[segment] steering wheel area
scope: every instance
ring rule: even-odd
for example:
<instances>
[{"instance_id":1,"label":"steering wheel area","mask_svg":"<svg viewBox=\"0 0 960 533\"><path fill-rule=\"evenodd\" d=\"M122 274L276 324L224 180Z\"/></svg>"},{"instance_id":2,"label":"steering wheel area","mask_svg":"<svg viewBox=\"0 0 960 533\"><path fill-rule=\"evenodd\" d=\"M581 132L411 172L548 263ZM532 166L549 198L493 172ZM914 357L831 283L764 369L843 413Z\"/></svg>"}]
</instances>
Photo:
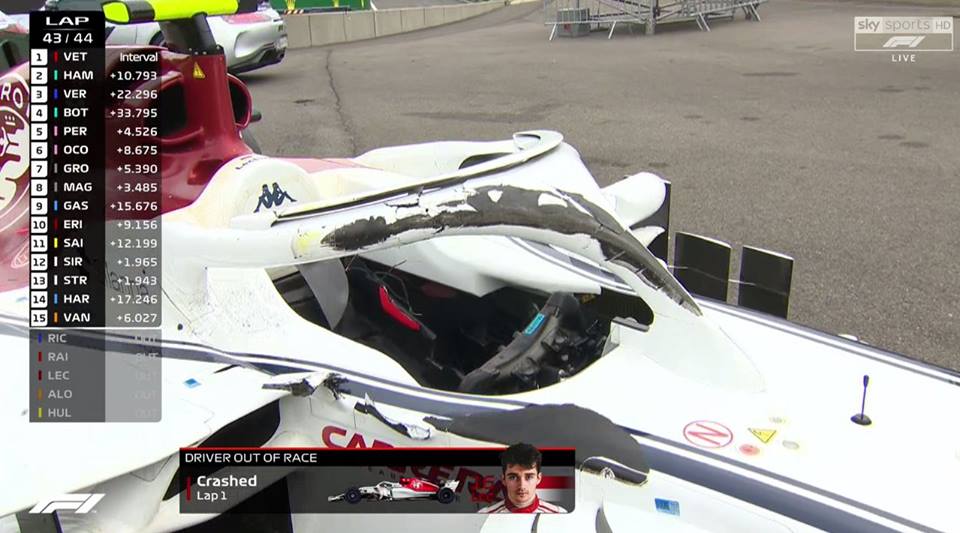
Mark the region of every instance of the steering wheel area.
<instances>
[{"instance_id":1,"label":"steering wheel area","mask_svg":"<svg viewBox=\"0 0 960 533\"><path fill-rule=\"evenodd\" d=\"M485 363L463 377L459 387L459 392L474 393L507 393L547 386L575 373L583 363L580 348L588 338L585 318L581 310L579 301L571 293L555 292L551 296L525 328L516 334L511 342Z\"/></svg>"}]
</instances>

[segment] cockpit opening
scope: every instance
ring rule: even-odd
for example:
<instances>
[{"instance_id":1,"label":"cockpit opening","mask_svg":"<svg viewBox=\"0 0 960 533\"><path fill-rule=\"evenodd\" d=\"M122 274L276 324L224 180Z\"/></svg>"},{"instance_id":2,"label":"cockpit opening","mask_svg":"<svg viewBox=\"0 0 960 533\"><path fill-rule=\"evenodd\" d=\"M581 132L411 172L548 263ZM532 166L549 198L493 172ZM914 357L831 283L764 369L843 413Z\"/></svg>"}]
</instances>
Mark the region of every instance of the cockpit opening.
<instances>
[{"instance_id":1,"label":"cockpit opening","mask_svg":"<svg viewBox=\"0 0 960 533\"><path fill-rule=\"evenodd\" d=\"M609 335L613 318L629 319L641 326L650 326L654 314L641 298L605 289L599 294L582 294L560 291L550 294L531 289L507 286L479 296L357 256L350 257L305 265L274 278L274 284L287 303L304 318L392 357L423 385L439 389L480 394L508 394L545 387L578 373L612 349Z\"/></svg>"}]
</instances>

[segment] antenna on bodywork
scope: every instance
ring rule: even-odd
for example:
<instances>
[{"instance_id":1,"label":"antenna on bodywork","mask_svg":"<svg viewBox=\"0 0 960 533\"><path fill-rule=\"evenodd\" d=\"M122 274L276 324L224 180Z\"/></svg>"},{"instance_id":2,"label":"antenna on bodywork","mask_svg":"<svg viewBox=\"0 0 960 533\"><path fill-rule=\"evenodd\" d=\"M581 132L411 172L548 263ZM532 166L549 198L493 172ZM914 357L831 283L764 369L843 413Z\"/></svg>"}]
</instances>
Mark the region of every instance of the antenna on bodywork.
<instances>
[{"instance_id":1,"label":"antenna on bodywork","mask_svg":"<svg viewBox=\"0 0 960 533\"><path fill-rule=\"evenodd\" d=\"M852 416L850 420L859 425L866 426L871 424L872 420L864 413L865 409L865 401L869 380L869 375L863 375L863 391L861 409L859 413Z\"/></svg>"}]
</instances>

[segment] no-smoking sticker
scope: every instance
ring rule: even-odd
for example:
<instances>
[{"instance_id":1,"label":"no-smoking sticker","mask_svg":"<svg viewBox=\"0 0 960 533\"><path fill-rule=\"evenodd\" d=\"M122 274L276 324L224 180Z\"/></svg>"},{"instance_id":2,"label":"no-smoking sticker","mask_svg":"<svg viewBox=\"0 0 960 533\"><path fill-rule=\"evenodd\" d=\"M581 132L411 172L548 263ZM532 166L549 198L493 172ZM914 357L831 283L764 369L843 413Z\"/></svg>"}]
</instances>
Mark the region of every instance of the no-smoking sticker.
<instances>
[{"instance_id":1,"label":"no-smoking sticker","mask_svg":"<svg viewBox=\"0 0 960 533\"><path fill-rule=\"evenodd\" d=\"M696 446L704 448L721 448L730 444L733 440L733 432L724 425L714 421L702 420L689 423L684 427L683 434L687 441Z\"/></svg>"}]
</instances>

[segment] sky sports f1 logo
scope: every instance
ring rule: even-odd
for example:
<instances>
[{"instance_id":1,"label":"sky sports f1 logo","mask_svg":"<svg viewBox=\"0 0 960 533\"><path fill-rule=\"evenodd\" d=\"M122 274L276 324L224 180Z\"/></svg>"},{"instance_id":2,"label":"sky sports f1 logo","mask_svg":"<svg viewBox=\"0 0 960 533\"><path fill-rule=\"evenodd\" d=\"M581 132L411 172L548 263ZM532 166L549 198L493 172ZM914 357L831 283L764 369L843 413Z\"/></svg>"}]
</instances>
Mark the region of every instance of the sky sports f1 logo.
<instances>
[{"instance_id":1,"label":"sky sports f1 logo","mask_svg":"<svg viewBox=\"0 0 960 533\"><path fill-rule=\"evenodd\" d=\"M51 499L39 502L28 512L32 514L48 514L58 511L63 511L68 510L78 514L88 513L105 495L101 493L75 493L71 494L63 494Z\"/></svg>"},{"instance_id":2,"label":"sky sports f1 logo","mask_svg":"<svg viewBox=\"0 0 960 533\"><path fill-rule=\"evenodd\" d=\"M887 40L883 45L884 49L904 47L905 48L915 48L926 38L924 36L903 35L905 36L894 36Z\"/></svg>"},{"instance_id":3,"label":"sky sports f1 logo","mask_svg":"<svg viewBox=\"0 0 960 533\"><path fill-rule=\"evenodd\" d=\"M954 22L952 17L855 17L854 23L855 39L855 51L915 52L922 51L953 51Z\"/></svg>"}]
</instances>

